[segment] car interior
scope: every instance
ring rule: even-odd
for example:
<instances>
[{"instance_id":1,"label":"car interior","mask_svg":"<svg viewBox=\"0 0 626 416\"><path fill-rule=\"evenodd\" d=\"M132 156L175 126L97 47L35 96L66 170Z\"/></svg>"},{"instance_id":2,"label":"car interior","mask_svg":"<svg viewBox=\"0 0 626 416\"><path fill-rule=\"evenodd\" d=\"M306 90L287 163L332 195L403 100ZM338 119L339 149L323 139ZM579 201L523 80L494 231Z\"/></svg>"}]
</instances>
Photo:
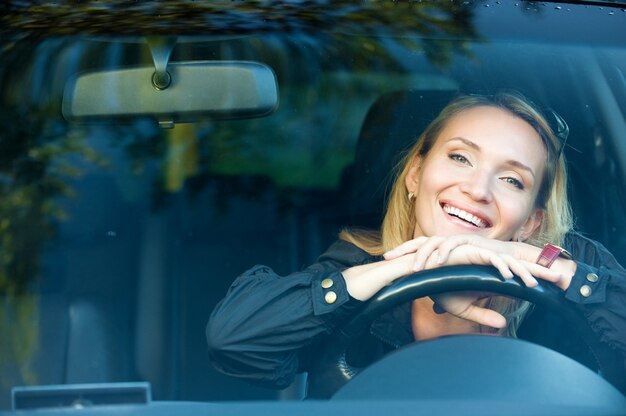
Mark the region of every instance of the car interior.
<instances>
[{"instance_id":1,"label":"car interior","mask_svg":"<svg viewBox=\"0 0 626 416\"><path fill-rule=\"evenodd\" d=\"M340 187L333 193L301 195L297 203L278 215L279 191L271 189L271 184L258 178L237 178L242 182L232 184L233 178L215 178L189 208L190 202L181 196L175 203L192 211L203 210L191 220L178 212L154 213L147 207L124 198L120 184L110 172L88 172L73 186L81 195L81 204L70 212L73 223L83 225L64 230L60 237L65 242L63 253L48 252L45 263L55 272L55 281L42 282L38 302L39 316L38 353L31 366L40 384L97 383L149 379L154 397L169 398L180 394L189 399L204 399L205 391L217 391L215 399L272 399L277 392L254 387L217 375L208 365L203 337L207 317L230 283L227 279L210 279L216 272L211 266L211 246L226 245L228 249L215 250L221 266L217 273L221 276L235 276L242 271L238 258L243 255L285 270L301 267L325 249L344 225L373 226L379 223L390 173L398 156L457 91L404 90L391 92L378 98L369 109L360 132L354 162L343 173ZM573 349L570 355L583 354L580 344L564 341L563 334L545 331L543 343L561 344L561 350ZM233 186L242 187L243 195L231 198L228 211L215 207L214 199L221 190ZM116 240L116 262L93 258L99 245L111 244L107 239ZM281 393L284 398L296 398L304 393L301 384ZM589 165L577 173L573 164L572 178L583 177L591 183ZM289 246L287 242L299 241L298 234L309 234L308 245ZM598 217L583 214L583 204L574 204L578 217L598 221ZM112 161L117 159L124 170L119 149L106 149ZM171 279L166 272L171 267L177 268L176 279ZM266 189L262 195L253 195L258 184ZM103 200L119 202L113 207L103 204ZM174 229L177 240L168 238ZM196 279L197 274L205 275L208 279ZM93 260L102 267L92 269ZM163 252L173 252L178 255L166 256ZM573 136L571 146L578 146ZM256 220L260 213L265 220ZM97 188L97 193L85 191Z\"/></svg>"},{"instance_id":2,"label":"car interior","mask_svg":"<svg viewBox=\"0 0 626 416\"><path fill-rule=\"evenodd\" d=\"M48 235L49 222L18 222L25 231L21 254L38 272L23 271L28 289L16 295L0 291L7 327L0 329L0 343L14 355L0 366L0 411L11 409L13 387L148 382L152 399L165 401L178 400L206 402L300 400L306 395L306 374L283 392L262 388L219 374L208 362L205 334L207 319L236 276L256 264L267 264L283 276L312 264L346 226L378 227L384 210L385 200L399 156L448 102L460 93L492 93L504 89L519 90L542 107L554 109L566 120L571 133L566 146L571 200L578 231L608 247L621 264L626 264L626 166L623 133L626 129L626 50L614 46L598 49L567 44L547 45L504 41L472 44L472 56L454 59L444 70L410 51L392 49L414 77L407 81L395 67L361 71L357 57L339 61L340 49L324 62L312 62L312 44L297 45L293 39L262 39L288 48L290 55L253 49L258 39L232 36L180 42L171 52L180 72L188 69L183 63L210 57L240 67L255 61L277 77L276 101L263 99L257 114L237 103L230 110L214 109L189 123L180 113L148 117L162 108L129 116L134 106L125 107L124 114L110 114L107 85L94 92L93 84L80 87L74 75L84 70L111 73L139 62L152 70L153 58L145 43L113 38L78 40L56 38L33 44L21 74L0 64L0 84L13 85L21 105L4 96L0 108L10 138L40 136L51 156L49 165L39 166L27 147L0 139L0 151L15 157L0 168L29 184L48 174L63 184L45 183L55 208L54 232ZM538 307L528 319L540 331L521 331L520 337L550 347L595 369L587 347L559 318ZM63 90L81 89L80 98L106 110L94 123L81 121L78 109L64 109ZM47 125L29 124L28 112L50 107L55 115ZM609 376L619 390L626 393L624 368ZM141 94L130 88L120 93L126 102ZM243 76L235 82L238 97L246 90ZM264 68L251 83L268 83ZM218 79L217 66L203 68ZM357 72L356 81L346 81L349 71ZM346 90L360 99L343 99ZM63 142L64 137L81 139Z\"/></svg>"}]
</instances>

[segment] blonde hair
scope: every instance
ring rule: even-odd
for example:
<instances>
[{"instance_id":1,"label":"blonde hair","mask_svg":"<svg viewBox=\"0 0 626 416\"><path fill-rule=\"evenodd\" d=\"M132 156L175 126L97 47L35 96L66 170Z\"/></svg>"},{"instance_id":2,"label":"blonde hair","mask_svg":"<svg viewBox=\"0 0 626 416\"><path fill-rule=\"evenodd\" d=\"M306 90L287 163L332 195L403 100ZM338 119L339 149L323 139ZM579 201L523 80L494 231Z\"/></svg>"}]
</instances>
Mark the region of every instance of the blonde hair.
<instances>
[{"instance_id":1,"label":"blonde hair","mask_svg":"<svg viewBox=\"0 0 626 416\"><path fill-rule=\"evenodd\" d=\"M432 121L396 166L396 174L388 200L385 214L380 230L346 229L340 233L340 238L354 244L372 255L380 255L408 240L412 239L415 227L414 202L407 197L406 178L414 160L418 157L424 159L432 148L440 134L450 120L460 113L475 107L488 106L502 109L528 122L540 136L547 151L546 167L535 203L536 208L542 209L544 213L541 223L525 242L540 247L547 242L562 245L565 234L572 228L572 215L567 196L567 181L566 166L561 150L562 143L552 130L545 116L528 100L518 93L510 92L502 92L492 96L474 95L466 95L456 98L443 109L436 119ZM500 333L514 337L519 324L531 306L528 302L498 296L490 298L487 307L503 314L507 319L508 326Z\"/></svg>"}]
</instances>

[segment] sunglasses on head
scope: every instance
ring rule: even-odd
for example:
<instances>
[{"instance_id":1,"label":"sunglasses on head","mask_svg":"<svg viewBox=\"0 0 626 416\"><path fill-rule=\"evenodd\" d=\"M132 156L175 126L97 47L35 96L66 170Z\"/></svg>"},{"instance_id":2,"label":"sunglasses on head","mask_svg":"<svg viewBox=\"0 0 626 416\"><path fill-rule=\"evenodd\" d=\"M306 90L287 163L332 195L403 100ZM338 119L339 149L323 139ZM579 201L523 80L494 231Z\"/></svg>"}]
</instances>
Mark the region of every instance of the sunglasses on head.
<instances>
[{"instance_id":1,"label":"sunglasses on head","mask_svg":"<svg viewBox=\"0 0 626 416\"><path fill-rule=\"evenodd\" d=\"M546 118L551 129L556 136L559 140L560 145L557 151L557 159L560 157L566 144L569 134L569 128L567 124L563 118L557 113L553 109L548 109Z\"/></svg>"}]
</instances>

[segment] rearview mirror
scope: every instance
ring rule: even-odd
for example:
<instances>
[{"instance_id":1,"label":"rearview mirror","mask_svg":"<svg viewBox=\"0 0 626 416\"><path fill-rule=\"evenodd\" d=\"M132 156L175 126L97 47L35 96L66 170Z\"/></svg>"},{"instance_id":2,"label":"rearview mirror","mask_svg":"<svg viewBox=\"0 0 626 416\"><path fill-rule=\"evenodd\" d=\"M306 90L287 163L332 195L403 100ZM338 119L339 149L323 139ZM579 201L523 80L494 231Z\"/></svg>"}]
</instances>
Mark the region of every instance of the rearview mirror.
<instances>
[{"instance_id":1,"label":"rearview mirror","mask_svg":"<svg viewBox=\"0 0 626 416\"><path fill-rule=\"evenodd\" d=\"M273 112L278 106L278 88L274 72L266 65L254 62L231 61L227 62L203 61L171 62L166 69L171 78L168 86L160 90L153 79L155 68L151 66L81 73L69 81L64 92L62 109L63 115L68 121L118 120L144 116L155 118L162 127L173 127L174 123L197 121L204 118L219 119L248 118L264 116Z\"/></svg>"}]
</instances>

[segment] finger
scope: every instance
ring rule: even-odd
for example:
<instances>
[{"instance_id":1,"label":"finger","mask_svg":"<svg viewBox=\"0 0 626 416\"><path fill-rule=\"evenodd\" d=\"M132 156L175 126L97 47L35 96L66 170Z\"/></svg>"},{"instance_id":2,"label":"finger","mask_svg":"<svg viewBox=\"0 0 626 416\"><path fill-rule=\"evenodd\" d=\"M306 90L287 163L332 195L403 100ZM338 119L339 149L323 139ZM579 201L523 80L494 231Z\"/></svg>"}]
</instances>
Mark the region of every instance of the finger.
<instances>
[{"instance_id":1,"label":"finger","mask_svg":"<svg viewBox=\"0 0 626 416\"><path fill-rule=\"evenodd\" d=\"M536 279L528 268L528 263L521 261L516 259L511 256L503 256L506 260L509 267L513 272L516 275L522 280L527 287L534 287L538 285L538 283Z\"/></svg>"},{"instance_id":2,"label":"finger","mask_svg":"<svg viewBox=\"0 0 626 416\"><path fill-rule=\"evenodd\" d=\"M535 263L514 259L516 258L511 257L511 268L517 276L518 275L528 287L535 287L538 283L537 278L551 282L558 285L561 281L563 277L559 272L551 270Z\"/></svg>"},{"instance_id":3,"label":"finger","mask_svg":"<svg viewBox=\"0 0 626 416\"><path fill-rule=\"evenodd\" d=\"M412 252L416 252L421 246L428 238L426 237L418 237L418 238L407 241L398 246L391 250L390 250L383 254L383 257L387 260L391 260Z\"/></svg>"},{"instance_id":4,"label":"finger","mask_svg":"<svg viewBox=\"0 0 626 416\"><path fill-rule=\"evenodd\" d=\"M550 282L556 284L560 283L563 277L559 272L552 270L538 264L534 263L521 261L533 276Z\"/></svg>"},{"instance_id":5,"label":"finger","mask_svg":"<svg viewBox=\"0 0 626 416\"><path fill-rule=\"evenodd\" d=\"M508 263L504 258L500 256L495 253L488 253L489 258L488 259L491 264L498 269L500 273L505 279L509 279L513 278L514 274L510 267Z\"/></svg>"},{"instance_id":6,"label":"finger","mask_svg":"<svg viewBox=\"0 0 626 416\"><path fill-rule=\"evenodd\" d=\"M457 236L453 237L446 238L438 247L438 253L437 264L444 264L448 259L451 251L460 246L469 243L469 238L466 236Z\"/></svg>"},{"instance_id":7,"label":"finger","mask_svg":"<svg viewBox=\"0 0 626 416\"><path fill-rule=\"evenodd\" d=\"M509 265L502 256L488 249L484 249L475 247L473 253L477 258L472 259L472 263L479 264L492 265L497 268L500 273L504 278L509 279L513 277L513 273L510 269Z\"/></svg>"},{"instance_id":8,"label":"finger","mask_svg":"<svg viewBox=\"0 0 626 416\"><path fill-rule=\"evenodd\" d=\"M476 306L474 305L470 305L463 315L458 317L477 323L481 325L490 327L495 328L503 328L506 326L507 322L505 317L499 313L493 310Z\"/></svg>"},{"instance_id":9,"label":"finger","mask_svg":"<svg viewBox=\"0 0 626 416\"><path fill-rule=\"evenodd\" d=\"M434 236L427 239L421 246L418 250L416 254L414 263L413 270L416 271L422 270L433 253L435 253L439 245L443 242L445 238L443 237Z\"/></svg>"}]
</instances>

